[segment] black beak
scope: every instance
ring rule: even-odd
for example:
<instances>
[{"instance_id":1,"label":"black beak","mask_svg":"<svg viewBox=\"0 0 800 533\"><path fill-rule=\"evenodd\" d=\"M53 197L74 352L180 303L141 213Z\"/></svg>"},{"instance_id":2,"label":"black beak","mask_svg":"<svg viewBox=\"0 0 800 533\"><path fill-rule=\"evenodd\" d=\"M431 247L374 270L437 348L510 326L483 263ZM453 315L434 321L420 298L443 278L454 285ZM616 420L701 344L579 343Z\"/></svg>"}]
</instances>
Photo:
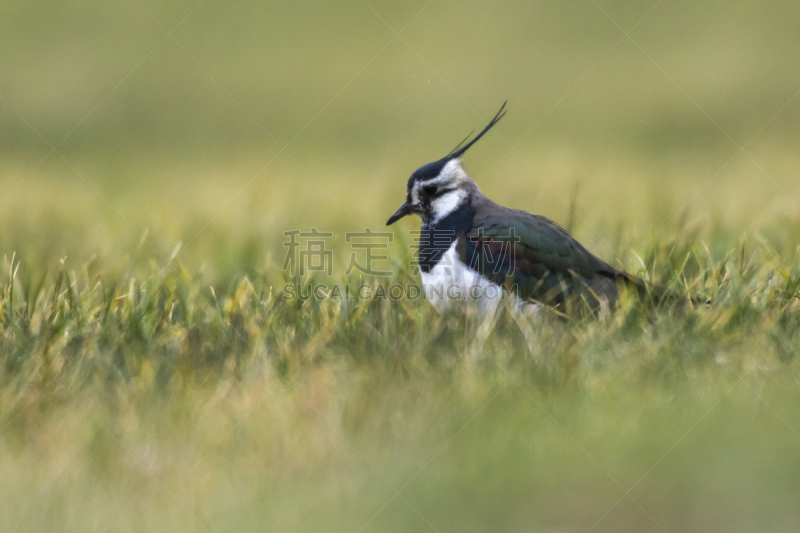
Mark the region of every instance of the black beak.
<instances>
[{"instance_id":1,"label":"black beak","mask_svg":"<svg viewBox=\"0 0 800 533\"><path fill-rule=\"evenodd\" d=\"M388 226L392 224L398 220L412 213L414 209L412 205L405 201L395 212L388 220L386 224Z\"/></svg>"}]
</instances>

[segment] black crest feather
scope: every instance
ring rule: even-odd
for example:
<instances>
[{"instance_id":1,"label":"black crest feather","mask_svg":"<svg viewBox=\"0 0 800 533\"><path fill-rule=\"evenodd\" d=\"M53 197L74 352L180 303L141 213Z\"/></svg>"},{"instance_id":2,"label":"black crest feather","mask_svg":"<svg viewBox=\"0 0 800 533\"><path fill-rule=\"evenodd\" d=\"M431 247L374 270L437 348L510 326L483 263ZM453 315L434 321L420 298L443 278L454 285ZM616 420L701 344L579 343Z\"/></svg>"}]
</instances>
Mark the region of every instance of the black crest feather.
<instances>
[{"instance_id":1,"label":"black crest feather","mask_svg":"<svg viewBox=\"0 0 800 533\"><path fill-rule=\"evenodd\" d=\"M444 159L446 160L458 158L464 153L495 125L506 115L506 107L507 101L503 103L500 109L490 122L481 132L465 145L464 144L472 134L472 132L454 148Z\"/></svg>"}]
</instances>

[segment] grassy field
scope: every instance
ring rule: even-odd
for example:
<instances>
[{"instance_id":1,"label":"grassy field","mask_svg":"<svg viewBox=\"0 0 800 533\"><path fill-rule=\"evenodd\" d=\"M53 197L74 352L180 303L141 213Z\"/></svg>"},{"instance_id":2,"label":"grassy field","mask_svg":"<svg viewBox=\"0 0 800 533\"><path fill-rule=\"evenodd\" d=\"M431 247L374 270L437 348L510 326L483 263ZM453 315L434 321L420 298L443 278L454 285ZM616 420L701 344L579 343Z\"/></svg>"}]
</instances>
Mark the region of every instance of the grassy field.
<instances>
[{"instance_id":1,"label":"grassy field","mask_svg":"<svg viewBox=\"0 0 800 533\"><path fill-rule=\"evenodd\" d=\"M233 531L792 532L800 520L800 138L799 6L788 2L524 2L296 3L140 2L69 1L50 6L11 1L0 4L0 529L4 531ZM486 319L466 307L439 316L425 300L285 298L284 286L298 281L351 287L415 285L410 218L395 226L381 278L345 273L352 251L346 232L385 231L384 222L402 200L406 178L417 166L444 155L471 129L482 126L506 98L510 114L466 156L464 165L486 194L500 203L550 216L605 260L654 282L713 298L710 308L648 308L630 299L595 319L521 315L508 306ZM314 272L299 280L284 269L287 231L329 231L332 273Z\"/></svg>"}]
</instances>

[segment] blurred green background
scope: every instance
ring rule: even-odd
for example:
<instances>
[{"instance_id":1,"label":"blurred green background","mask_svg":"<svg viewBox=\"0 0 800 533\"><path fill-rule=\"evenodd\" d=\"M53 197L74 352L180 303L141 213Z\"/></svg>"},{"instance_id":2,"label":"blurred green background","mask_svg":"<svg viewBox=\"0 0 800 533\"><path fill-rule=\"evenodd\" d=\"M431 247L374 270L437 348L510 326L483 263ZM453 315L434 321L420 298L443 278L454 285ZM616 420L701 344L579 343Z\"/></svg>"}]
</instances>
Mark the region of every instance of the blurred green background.
<instances>
[{"instance_id":1,"label":"blurred green background","mask_svg":"<svg viewBox=\"0 0 800 533\"><path fill-rule=\"evenodd\" d=\"M468 131L482 126L507 98L511 110L500 127L466 155L465 166L487 195L501 203L543 214L567 224L571 200L576 197L575 233L604 255L625 260L624 249L642 246L667 223L720 224L733 236L721 249L745 232L795 221L800 192L798 183L800 124L800 6L794 2L628 2L607 0L554 2L244 2L122 2L1 3L0 10L0 169L2 224L15 230L0 237L4 252L32 253L31 242L43 243L37 255L90 257L108 234L133 243L147 230L150 241L167 257L177 242L194 242L181 256L198 264L223 241L234 242L245 223L257 236L255 259L239 258L230 270L263 268L263 249L281 253L282 230L315 226L339 230L381 226L404 193L405 178L418 166L446 154Z\"/></svg>"},{"instance_id":2,"label":"blurred green background","mask_svg":"<svg viewBox=\"0 0 800 533\"><path fill-rule=\"evenodd\" d=\"M800 118L800 3L787 1L445 1L254 2L125 0L1 1L0 12L0 349L0 530L129 531L671 531L792 531L800 518L799 364ZM549 216L570 228L587 247L612 263L715 296L711 309L648 315L629 301L615 314L577 324L504 316L480 339L474 317L440 316L422 302L284 303L270 294L270 284L282 281L283 231L313 227L335 232L336 278L348 263L343 232L381 228L404 196L406 179L416 167L445 155L468 132L485 124L506 99L509 115L465 156L465 167L487 195L502 204ZM419 224L410 218L392 228L398 237L391 252L398 264L410 257L407 232Z\"/></svg>"}]
</instances>

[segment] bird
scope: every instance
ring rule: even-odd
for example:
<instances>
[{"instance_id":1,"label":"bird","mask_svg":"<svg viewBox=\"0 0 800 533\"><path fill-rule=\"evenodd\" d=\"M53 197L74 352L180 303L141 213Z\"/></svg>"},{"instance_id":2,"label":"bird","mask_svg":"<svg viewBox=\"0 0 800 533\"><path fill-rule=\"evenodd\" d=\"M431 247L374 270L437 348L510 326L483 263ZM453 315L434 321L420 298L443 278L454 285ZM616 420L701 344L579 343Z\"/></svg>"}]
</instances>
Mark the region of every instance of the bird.
<instances>
[{"instance_id":1,"label":"bird","mask_svg":"<svg viewBox=\"0 0 800 533\"><path fill-rule=\"evenodd\" d=\"M499 205L484 195L462 166L462 156L506 115L506 101L486 127L473 138L469 135L444 157L420 167L412 173L407 182L405 200L387 221L387 227L414 213L421 218L417 259L426 298L440 311L455 301L477 300L484 311L492 312L505 294L513 294L518 303L538 310L542 305L564 314L579 308L597 312L604 304L613 305L619 298L623 286L629 286L642 296L652 291L657 297L676 296L665 289L652 290L643 280L611 265L590 252L561 226L546 217Z\"/></svg>"}]
</instances>

